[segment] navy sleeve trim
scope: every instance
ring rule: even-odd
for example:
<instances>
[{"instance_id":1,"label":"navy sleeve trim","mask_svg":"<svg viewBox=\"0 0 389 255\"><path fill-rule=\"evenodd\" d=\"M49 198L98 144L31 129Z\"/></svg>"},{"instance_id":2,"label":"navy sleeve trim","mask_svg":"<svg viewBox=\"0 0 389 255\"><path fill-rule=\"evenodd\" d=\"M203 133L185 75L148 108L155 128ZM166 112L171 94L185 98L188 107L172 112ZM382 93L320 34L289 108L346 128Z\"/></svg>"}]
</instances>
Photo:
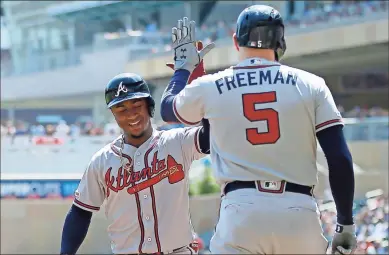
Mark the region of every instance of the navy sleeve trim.
<instances>
[{"instance_id":1,"label":"navy sleeve trim","mask_svg":"<svg viewBox=\"0 0 389 255\"><path fill-rule=\"evenodd\" d=\"M175 72L169 83L162 96L160 113L163 121L168 122L181 122L177 117L175 113L174 112L174 99L177 94L184 89L190 75L190 72L186 70L182 69L176 71Z\"/></svg>"},{"instance_id":2,"label":"navy sleeve trim","mask_svg":"<svg viewBox=\"0 0 389 255\"><path fill-rule=\"evenodd\" d=\"M343 132L343 125L336 125L317 132L317 136L318 140L327 160L329 172L329 183L336 206L338 223L345 225L349 225L353 224L353 217L352 212L355 187L355 182L352 157L346 142Z\"/></svg>"},{"instance_id":3,"label":"navy sleeve trim","mask_svg":"<svg viewBox=\"0 0 389 255\"><path fill-rule=\"evenodd\" d=\"M61 248L60 254L75 254L81 245L85 238L91 221L92 212L87 211L80 208L73 204L70 210L66 217L62 233Z\"/></svg>"}]
</instances>

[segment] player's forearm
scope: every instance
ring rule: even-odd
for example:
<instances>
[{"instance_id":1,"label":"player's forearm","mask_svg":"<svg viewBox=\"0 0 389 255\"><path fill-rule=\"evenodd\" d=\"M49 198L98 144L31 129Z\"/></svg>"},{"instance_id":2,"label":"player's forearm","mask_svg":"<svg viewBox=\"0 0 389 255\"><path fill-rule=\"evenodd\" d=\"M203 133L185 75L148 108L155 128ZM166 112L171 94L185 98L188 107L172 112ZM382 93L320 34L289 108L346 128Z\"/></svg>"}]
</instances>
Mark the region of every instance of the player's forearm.
<instances>
[{"instance_id":1,"label":"player's forearm","mask_svg":"<svg viewBox=\"0 0 389 255\"><path fill-rule=\"evenodd\" d=\"M91 221L92 213L84 210L74 205L73 204L70 210L66 217L64 225L62 234L61 247L61 254L76 254L77 251L85 238Z\"/></svg>"},{"instance_id":2,"label":"player's forearm","mask_svg":"<svg viewBox=\"0 0 389 255\"><path fill-rule=\"evenodd\" d=\"M353 224L352 210L353 204L355 183L352 157L344 137L342 126L338 125L323 130L317 133L318 140L327 159L329 171L329 182L337 211L337 217L338 223L345 225L349 225Z\"/></svg>"},{"instance_id":3,"label":"player's forearm","mask_svg":"<svg viewBox=\"0 0 389 255\"><path fill-rule=\"evenodd\" d=\"M174 113L173 106L174 97L182 90L183 90L187 82L190 75L190 72L186 70L182 69L183 70L177 70L174 74L169 83L162 96L160 113L163 121L168 122L180 122L177 118Z\"/></svg>"}]
</instances>

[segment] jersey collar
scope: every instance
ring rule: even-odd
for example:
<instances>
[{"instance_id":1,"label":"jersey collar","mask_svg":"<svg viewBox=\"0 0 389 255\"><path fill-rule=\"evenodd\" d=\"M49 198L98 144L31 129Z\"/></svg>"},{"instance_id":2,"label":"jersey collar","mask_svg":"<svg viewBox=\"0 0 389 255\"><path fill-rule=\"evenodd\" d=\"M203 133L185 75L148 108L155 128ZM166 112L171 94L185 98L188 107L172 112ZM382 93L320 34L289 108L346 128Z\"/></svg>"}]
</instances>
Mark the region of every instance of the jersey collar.
<instances>
[{"instance_id":1,"label":"jersey collar","mask_svg":"<svg viewBox=\"0 0 389 255\"><path fill-rule=\"evenodd\" d=\"M271 61L261 58L248 58L238 63L235 67L240 67L265 66L279 66L280 64L279 62Z\"/></svg>"},{"instance_id":2,"label":"jersey collar","mask_svg":"<svg viewBox=\"0 0 389 255\"><path fill-rule=\"evenodd\" d=\"M142 150L146 151L148 147L150 147L155 141L159 135L160 132L154 128L153 127L153 132L150 138L143 143L139 148L133 146L129 144L124 144L123 149L123 153L130 155L132 155L138 150ZM118 149L121 145L121 136L120 136L113 142L113 146L117 147Z\"/></svg>"}]
</instances>

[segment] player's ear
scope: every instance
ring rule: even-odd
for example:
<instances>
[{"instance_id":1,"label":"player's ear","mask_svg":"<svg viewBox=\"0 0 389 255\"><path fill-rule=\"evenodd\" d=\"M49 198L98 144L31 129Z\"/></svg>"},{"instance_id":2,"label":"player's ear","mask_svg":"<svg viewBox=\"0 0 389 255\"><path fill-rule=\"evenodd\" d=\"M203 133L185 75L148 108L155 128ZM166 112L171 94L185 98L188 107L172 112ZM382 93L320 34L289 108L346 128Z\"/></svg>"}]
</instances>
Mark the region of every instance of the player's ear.
<instances>
[{"instance_id":1,"label":"player's ear","mask_svg":"<svg viewBox=\"0 0 389 255\"><path fill-rule=\"evenodd\" d=\"M237 51L239 51L239 46L237 40L236 33L234 33L232 37L233 43Z\"/></svg>"}]
</instances>

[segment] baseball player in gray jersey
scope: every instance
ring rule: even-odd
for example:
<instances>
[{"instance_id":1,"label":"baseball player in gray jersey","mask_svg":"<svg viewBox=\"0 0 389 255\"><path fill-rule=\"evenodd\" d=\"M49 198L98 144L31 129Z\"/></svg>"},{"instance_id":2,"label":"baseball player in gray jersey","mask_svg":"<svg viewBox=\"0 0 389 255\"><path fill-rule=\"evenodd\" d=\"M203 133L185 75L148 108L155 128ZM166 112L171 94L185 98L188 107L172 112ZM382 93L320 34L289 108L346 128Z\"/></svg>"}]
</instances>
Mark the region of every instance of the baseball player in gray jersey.
<instances>
[{"instance_id":1,"label":"baseball player in gray jersey","mask_svg":"<svg viewBox=\"0 0 389 255\"><path fill-rule=\"evenodd\" d=\"M106 102L124 134L105 146L93 156L79 184L72 207L65 220L62 237L61 254L75 254L86 236L93 211L98 212L105 201L105 214L110 224L107 230L111 243L112 253L117 254L170 254L197 254L197 249L194 232L190 221L188 187L188 171L193 161L205 156L209 150L209 134L208 123L204 120L204 126L173 129L168 131L157 131L150 125L154 110L154 101L151 97L147 83L137 74L125 73L114 77L108 84L105 91ZM198 71L202 74L203 70Z\"/></svg>"},{"instance_id":2,"label":"baseball player in gray jersey","mask_svg":"<svg viewBox=\"0 0 389 255\"><path fill-rule=\"evenodd\" d=\"M324 79L308 72L280 64L278 60L282 57L286 49L283 21L278 11L271 7L262 5L254 5L244 10L238 18L236 32L233 37L234 48L238 51L239 64L217 73L203 76L185 86L187 78L201 60L214 46L210 44L200 51L194 47L195 36L193 23L184 17L172 31L175 54L175 73L162 98L161 115L165 121L179 121L189 124L197 124L205 117L210 122L211 155L215 176L222 187L222 197L219 220L210 244L211 252L217 254L325 254L328 242L324 237L319 218L320 214L312 192L317 182L317 172L316 157L318 140L327 158L329 169L329 181L337 210L337 226L332 242L332 253L351 253L356 245L352 212L354 189L354 177L352 159L343 134L343 121Z\"/></svg>"}]
</instances>

